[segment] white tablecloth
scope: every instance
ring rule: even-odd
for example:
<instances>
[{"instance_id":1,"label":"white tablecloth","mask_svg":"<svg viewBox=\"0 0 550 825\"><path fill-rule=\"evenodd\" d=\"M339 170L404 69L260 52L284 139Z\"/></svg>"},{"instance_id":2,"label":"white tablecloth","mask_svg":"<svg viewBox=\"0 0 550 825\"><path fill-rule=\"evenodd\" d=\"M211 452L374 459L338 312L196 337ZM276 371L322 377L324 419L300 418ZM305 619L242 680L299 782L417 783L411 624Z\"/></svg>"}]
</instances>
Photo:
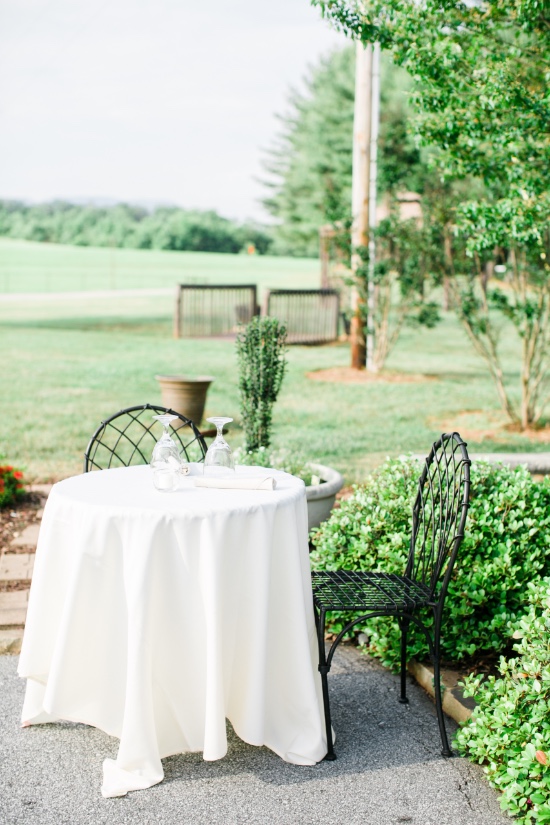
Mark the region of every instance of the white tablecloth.
<instances>
[{"instance_id":1,"label":"white tablecloth","mask_svg":"<svg viewBox=\"0 0 550 825\"><path fill-rule=\"evenodd\" d=\"M18 674L28 680L22 718L23 726L63 719L92 725L121 740L117 760L104 760L103 796L115 796L162 781L161 758L181 752L202 750L205 760L221 759L226 753L226 717L244 742L269 747L284 760L306 766L321 760L326 752L307 542L307 509L303 482L273 470L278 486L272 491L194 489L192 476L182 481L183 488L171 494L154 490L150 467L142 466L88 473L55 484L44 509ZM244 475L262 472L257 468L237 468Z\"/></svg>"}]
</instances>

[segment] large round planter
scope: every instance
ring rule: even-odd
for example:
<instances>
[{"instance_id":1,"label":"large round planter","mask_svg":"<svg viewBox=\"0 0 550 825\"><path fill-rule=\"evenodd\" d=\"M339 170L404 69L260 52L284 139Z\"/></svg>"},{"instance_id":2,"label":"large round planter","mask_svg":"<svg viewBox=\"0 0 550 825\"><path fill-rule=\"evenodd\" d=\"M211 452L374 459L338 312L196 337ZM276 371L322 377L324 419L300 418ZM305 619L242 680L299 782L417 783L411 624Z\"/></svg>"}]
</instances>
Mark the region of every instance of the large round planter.
<instances>
[{"instance_id":1,"label":"large round planter","mask_svg":"<svg viewBox=\"0 0 550 825\"><path fill-rule=\"evenodd\" d=\"M215 379L210 376L199 376L195 377L182 375L157 375L156 378L160 383L163 406L174 410L190 419L199 427L203 416L207 392L210 385Z\"/></svg>"},{"instance_id":2,"label":"large round planter","mask_svg":"<svg viewBox=\"0 0 550 825\"><path fill-rule=\"evenodd\" d=\"M318 464L312 464L311 466L315 474L322 480L321 484L317 485L306 486L306 490L308 517L308 530L310 531L318 526L329 517L335 501L336 495L344 484L344 478L339 472L332 468Z\"/></svg>"}]
</instances>

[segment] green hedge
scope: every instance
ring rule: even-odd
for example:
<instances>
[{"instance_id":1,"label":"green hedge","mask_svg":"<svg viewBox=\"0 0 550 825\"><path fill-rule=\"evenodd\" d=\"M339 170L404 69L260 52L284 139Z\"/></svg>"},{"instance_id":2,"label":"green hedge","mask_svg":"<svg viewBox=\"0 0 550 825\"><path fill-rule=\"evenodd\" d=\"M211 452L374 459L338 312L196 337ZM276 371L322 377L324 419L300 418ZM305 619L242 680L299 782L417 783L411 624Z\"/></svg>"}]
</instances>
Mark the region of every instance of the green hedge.
<instances>
[{"instance_id":1,"label":"green hedge","mask_svg":"<svg viewBox=\"0 0 550 825\"><path fill-rule=\"evenodd\" d=\"M472 465L472 493L465 538L461 546L447 596L442 637L443 658L451 662L458 662L481 652L504 650L508 642L510 621L516 621L523 611L527 583L550 574L550 482L534 482L525 467L512 470L503 466L480 462ZM363 569L402 573L406 562L411 524L411 512L422 463L410 457L386 462L336 510L313 537L312 565L318 569ZM369 651L391 667L399 663L399 629L396 621L379 617L356 629L367 634ZM410 656L425 658L428 654L425 640L416 628L410 627ZM345 618L340 615L329 628L336 632L343 626Z\"/></svg>"},{"instance_id":2,"label":"green hedge","mask_svg":"<svg viewBox=\"0 0 550 825\"><path fill-rule=\"evenodd\" d=\"M542 825L550 824L550 579L546 578L537 584L529 584L530 611L516 623L513 636L522 640L514 646L518 658L507 660L501 657L499 678L468 677L465 681L465 695L473 695L478 703L471 719L457 734L457 743L460 750L474 760L485 764L485 770L492 784L502 791L501 807L517 818L519 823L535 823Z\"/></svg>"}]
</instances>

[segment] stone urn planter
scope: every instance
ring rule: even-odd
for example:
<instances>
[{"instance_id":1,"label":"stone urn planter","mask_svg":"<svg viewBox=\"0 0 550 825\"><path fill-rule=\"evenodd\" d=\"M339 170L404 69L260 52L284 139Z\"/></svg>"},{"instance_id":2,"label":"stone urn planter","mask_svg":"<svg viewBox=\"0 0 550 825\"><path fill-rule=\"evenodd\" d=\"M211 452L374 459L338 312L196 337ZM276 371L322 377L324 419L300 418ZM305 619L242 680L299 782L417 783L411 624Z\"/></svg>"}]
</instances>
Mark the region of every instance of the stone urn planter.
<instances>
[{"instance_id":1,"label":"stone urn planter","mask_svg":"<svg viewBox=\"0 0 550 825\"><path fill-rule=\"evenodd\" d=\"M318 526L329 517L334 504L336 495L344 484L344 478L339 472L332 468L319 464L311 464L310 466L315 474L321 479L321 483L317 485L306 486L306 492L308 516L308 530L310 531Z\"/></svg>"},{"instance_id":2,"label":"stone urn planter","mask_svg":"<svg viewBox=\"0 0 550 825\"><path fill-rule=\"evenodd\" d=\"M215 379L211 376L160 375L154 376L159 381L163 406L170 408L192 420L199 429L203 416L207 392L210 385Z\"/></svg>"}]
</instances>

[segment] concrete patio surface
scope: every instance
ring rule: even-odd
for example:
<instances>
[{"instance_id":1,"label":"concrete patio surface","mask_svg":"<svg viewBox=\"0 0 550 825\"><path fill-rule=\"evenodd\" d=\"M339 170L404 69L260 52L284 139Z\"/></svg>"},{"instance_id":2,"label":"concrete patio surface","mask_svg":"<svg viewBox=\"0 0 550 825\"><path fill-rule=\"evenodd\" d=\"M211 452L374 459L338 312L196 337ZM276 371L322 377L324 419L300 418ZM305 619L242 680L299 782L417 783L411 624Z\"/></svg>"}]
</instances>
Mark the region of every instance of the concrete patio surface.
<instances>
[{"instance_id":1,"label":"concrete patio surface","mask_svg":"<svg viewBox=\"0 0 550 825\"><path fill-rule=\"evenodd\" d=\"M306 768L285 763L268 749L249 746L229 731L229 754L221 761L204 762L201 754L177 755L164 760L165 780L160 785L116 799L102 799L100 791L103 758L116 756L118 741L95 729L70 723L19 728L25 682L16 676L17 656L0 656L0 824L5 825L246 825L393 825L401 822L416 825L503 825L511 820L500 812L497 794L488 785L480 768L461 758L442 759L434 706L424 691L411 678L409 707L397 703L398 678L353 648L344 647L338 652L330 679L338 760ZM454 731L457 725L448 719L449 730Z\"/></svg>"}]
</instances>

